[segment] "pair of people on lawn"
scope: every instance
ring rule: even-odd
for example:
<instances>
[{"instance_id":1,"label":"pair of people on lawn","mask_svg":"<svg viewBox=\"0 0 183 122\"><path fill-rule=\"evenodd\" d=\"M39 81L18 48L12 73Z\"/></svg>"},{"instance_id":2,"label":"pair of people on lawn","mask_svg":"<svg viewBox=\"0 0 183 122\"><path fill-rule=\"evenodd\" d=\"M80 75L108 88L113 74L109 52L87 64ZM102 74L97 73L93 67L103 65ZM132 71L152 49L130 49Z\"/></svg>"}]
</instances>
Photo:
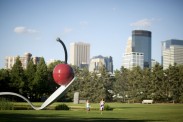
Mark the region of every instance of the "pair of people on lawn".
<instances>
[{"instance_id":1,"label":"pair of people on lawn","mask_svg":"<svg viewBox=\"0 0 183 122\"><path fill-rule=\"evenodd\" d=\"M103 98L100 102L100 109L102 115L102 112L104 109L105 100L104 102ZM88 99L86 102L86 106L87 114L89 110L90 112L90 104Z\"/></svg>"}]
</instances>

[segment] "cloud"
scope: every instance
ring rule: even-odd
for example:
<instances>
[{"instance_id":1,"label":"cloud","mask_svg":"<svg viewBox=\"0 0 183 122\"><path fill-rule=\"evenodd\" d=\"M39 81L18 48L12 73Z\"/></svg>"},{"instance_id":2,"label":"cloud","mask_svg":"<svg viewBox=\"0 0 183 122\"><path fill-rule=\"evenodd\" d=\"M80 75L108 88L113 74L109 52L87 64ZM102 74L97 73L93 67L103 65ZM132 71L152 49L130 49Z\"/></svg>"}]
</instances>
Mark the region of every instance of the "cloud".
<instances>
[{"instance_id":1,"label":"cloud","mask_svg":"<svg viewBox=\"0 0 183 122\"><path fill-rule=\"evenodd\" d=\"M14 30L15 33L20 34L34 34L40 32L34 29L30 29L23 26L18 26L20 27L15 27Z\"/></svg>"},{"instance_id":2,"label":"cloud","mask_svg":"<svg viewBox=\"0 0 183 122\"><path fill-rule=\"evenodd\" d=\"M64 28L64 34L67 34L72 32L74 30L71 28L66 28L68 27Z\"/></svg>"},{"instance_id":3,"label":"cloud","mask_svg":"<svg viewBox=\"0 0 183 122\"><path fill-rule=\"evenodd\" d=\"M140 20L136 22L130 24L130 26L137 27L150 27L152 24L154 20L155 19L144 19Z\"/></svg>"}]
</instances>

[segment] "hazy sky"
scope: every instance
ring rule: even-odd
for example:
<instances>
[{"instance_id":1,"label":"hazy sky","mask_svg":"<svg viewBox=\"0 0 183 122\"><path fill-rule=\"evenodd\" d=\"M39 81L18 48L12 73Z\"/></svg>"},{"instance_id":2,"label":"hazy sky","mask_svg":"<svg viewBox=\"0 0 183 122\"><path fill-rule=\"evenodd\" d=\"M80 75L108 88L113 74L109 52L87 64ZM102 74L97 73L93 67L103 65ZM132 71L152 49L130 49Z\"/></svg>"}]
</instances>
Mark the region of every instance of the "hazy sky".
<instances>
[{"instance_id":1,"label":"hazy sky","mask_svg":"<svg viewBox=\"0 0 183 122\"><path fill-rule=\"evenodd\" d=\"M3 68L5 64L5 56L23 56L25 52L30 52L34 56L44 57L46 61L50 59L57 59L64 60L64 51L61 45L56 41L56 37L60 37L66 45L69 57L70 55L70 42L85 42L90 43L91 47L90 54L91 52L91 57L99 55L106 56L113 56L114 69L120 69L122 62L122 57L124 53L128 37L132 35L132 30L137 29L144 29L152 32L152 58L160 62L161 62L161 41L164 41L168 39L183 39L183 0L0 0L0 68ZM70 56L68 59L68 63L70 63Z\"/></svg>"}]
</instances>

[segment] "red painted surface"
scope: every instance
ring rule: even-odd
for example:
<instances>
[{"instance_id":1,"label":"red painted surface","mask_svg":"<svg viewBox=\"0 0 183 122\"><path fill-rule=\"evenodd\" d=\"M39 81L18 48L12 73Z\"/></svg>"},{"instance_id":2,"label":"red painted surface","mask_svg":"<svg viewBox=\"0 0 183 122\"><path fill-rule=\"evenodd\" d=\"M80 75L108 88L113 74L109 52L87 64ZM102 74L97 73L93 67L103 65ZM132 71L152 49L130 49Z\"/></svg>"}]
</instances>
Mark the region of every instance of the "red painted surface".
<instances>
[{"instance_id":1,"label":"red painted surface","mask_svg":"<svg viewBox=\"0 0 183 122\"><path fill-rule=\"evenodd\" d=\"M56 83L60 85L67 85L74 77L74 73L72 68L67 64L59 64L57 65L56 65L53 71L53 77Z\"/></svg>"}]
</instances>

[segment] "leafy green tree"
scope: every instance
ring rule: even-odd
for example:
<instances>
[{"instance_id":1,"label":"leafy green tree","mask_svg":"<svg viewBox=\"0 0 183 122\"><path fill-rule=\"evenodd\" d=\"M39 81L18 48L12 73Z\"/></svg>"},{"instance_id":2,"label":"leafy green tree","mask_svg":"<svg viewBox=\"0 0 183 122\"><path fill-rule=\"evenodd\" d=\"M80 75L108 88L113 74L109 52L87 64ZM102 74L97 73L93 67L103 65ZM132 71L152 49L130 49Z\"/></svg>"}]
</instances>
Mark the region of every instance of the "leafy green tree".
<instances>
[{"instance_id":1,"label":"leafy green tree","mask_svg":"<svg viewBox=\"0 0 183 122\"><path fill-rule=\"evenodd\" d=\"M90 89L89 93L90 95L91 100L94 102L98 102L104 97L102 96L103 90L103 85L100 81L100 76L96 76L98 75L95 73L90 73L90 80L89 78L90 83L89 81L90 84L88 85Z\"/></svg>"},{"instance_id":2,"label":"leafy green tree","mask_svg":"<svg viewBox=\"0 0 183 122\"><path fill-rule=\"evenodd\" d=\"M113 89L115 97L117 101L121 101L126 102L126 100L128 96L128 79L127 81L128 73L128 69L127 69L123 67L121 67L120 71L118 70L115 71L115 79L116 79L114 83L114 87ZM121 96L123 97L123 99L118 97Z\"/></svg>"},{"instance_id":3,"label":"leafy green tree","mask_svg":"<svg viewBox=\"0 0 183 122\"><path fill-rule=\"evenodd\" d=\"M23 91L23 88L25 84L25 78L24 71L22 65L22 64L19 57L16 59L16 60L15 64L14 64L10 73L10 86L13 92L16 92L21 94L25 93Z\"/></svg>"},{"instance_id":4,"label":"leafy green tree","mask_svg":"<svg viewBox=\"0 0 183 122\"><path fill-rule=\"evenodd\" d=\"M143 83L141 83L142 81L142 71L140 67L135 67L127 74L129 74L128 77L129 75L128 79L129 83L128 81L129 86L130 96L131 100L133 100L133 102L138 101L139 103L140 98L139 100L139 96L141 93L142 92L141 89L140 85Z\"/></svg>"},{"instance_id":5,"label":"leafy green tree","mask_svg":"<svg viewBox=\"0 0 183 122\"><path fill-rule=\"evenodd\" d=\"M180 89L179 76L179 69L177 65L175 64L174 66L170 65L168 69L166 70L167 80L169 86L169 90L168 95L173 101L174 103L174 101L177 102L179 98L180 94L181 95L180 91L179 87Z\"/></svg>"},{"instance_id":6,"label":"leafy green tree","mask_svg":"<svg viewBox=\"0 0 183 122\"><path fill-rule=\"evenodd\" d=\"M89 71L86 69L84 69L80 70L77 66L76 75L77 79L76 80L73 84L72 87L72 98L75 91L76 93L76 91L80 93L80 98L83 99L90 99L91 102L92 100L90 93L91 89L90 90L91 84L90 86L91 81L91 77Z\"/></svg>"},{"instance_id":7,"label":"leafy green tree","mask_svg":"<svg viewBox=\"0 0 183 122\"><path fill-rule=\"evenodd\" d=\"M33 62L33 59L31 59L28 63L27 67L25 71L26 80L26 84L24 86L24 90L27 94L27 96L31 101L35 99L34 98L35 93L34 95L35 89L34 79L36 72L36 66Z\"/></svg>"},{"instance_id":8,"label":"leafy green tree","mask_svg":"<svg viewBox=\"0 0 183 122\"><path fill-rule=\"evenodd\" d=\"M106 74L106 70L101 69L101 75L99 75L95 73L91 73L87 70L89 69L79 69L78 67L74 67L75 75L77 77L75 81L71 87L70 88L69 92L66 94L71 98L73 98L74 92L79 92L80 94L80 99L88 99L92 102L99 102L103 97L106 101L110 101L109 100L111 96L109 94L108 89L111 89L112 85L111 79L110 78L108 74L107 72Z\"/></svg>"},{"instance_id":9,"label":"leafy green tree","mask_svg":"<svg viewBox=\"0 0 183 122\"><path fill-rule=\"evenodd\" d=\"M153 94L151 93L155 92L153 90L153 84L151 78L151 69L147 68L146 67L143 71L142 76L143 74L142 79L141 87L140 90L141 88L140 92L141 90L140 94L141 98L140 97L141 100L146 99L153 99L152 96Z\"/></svg>"},{"instance_id":10,"label":"leafy green tree","mask_svg":"<svg viewBox=\"0 0 183 122\"><path fill-rule=\"evenodd\" d=\"M165 94L163 89L162 88L163 83L165 88L166 84L164 82L164 74L163 67L161 65L157 64L156 64L152 70L152 76L151 74L152 80L152 86L153 84L152 91L152 98L156 101L161 101L163 97L164 100L165 98Z\"/></svg>"},{"instance_id":11,"label":"leafy green tree","mask_svg":"<svg viewBox=\"0 0 183 122\"><path fill-rule=\"evenodd\" d=\"M178 84L178 90L180 94L179 93L180 97L179 95L179 100L177 100L181 103L183 103L183 65L180 65L178 66L179 70L179 77L178 75L179 79L177 86Z\"/></svg>"},{"instance_id":12,"label":"leafy green tree","mask_svg":"<svg viewBox=\"0 0 183 122\"><path fill-rule=\"evenodd\" d=\"M47 67L45 63L44 58L42 57L37 65L37 69L34 80L33 84L35 87L35 97L40 100L41 98L46 97L47 93L49 92L48 89L49 89L48 86L49 88L48 83L48 76Z\"/></svg>"},{"instance_id":13,"label":"leafy green tree","mask_svg":"<svg viewBox=\"0 0 183 122\"><path fill-rule=\"evenodd\" d=\"M10 81L9 70L4 69L0 69L0 92L9 91L10 91L9 84Z\"/></svg>"},{"instance_id":14,"label":"leafy green tree","mask_svg":"<svg viewBox=\"0 0 183 122\"><path fill-rule=\"evenodd\" d=\"M99 77L99 81L97 81L101 84L99 84L101 92L100 90L100 94L101 98L99 99L103 99L102 98L106 100L104 101L111 101L112 99L112 94L108 93L110 92L108 91L113 89L113 85L112 80L109 73L107 71L105 67L106 66L101 67L99 73L102 75Z\"/></svg>"},{"instance_id":15,"label":"leafy green tree","mask_svg":"<svg viewBox=\"0 0 183 122\"><path fill-rule=\"evenodd\" d=\"M88 70L83 70L82 75L81 79L82 78L80 81L81 81L80 84L80 89L78 90L81 90L81 94L82 98L89 99L90 101L94 101L95 98L94 98L93 94L97 93L93 91L95 90L94 89L96 88L92 87L95 83L92 79L93 79L90 74Z\"/></svg>"}]
</instances>

